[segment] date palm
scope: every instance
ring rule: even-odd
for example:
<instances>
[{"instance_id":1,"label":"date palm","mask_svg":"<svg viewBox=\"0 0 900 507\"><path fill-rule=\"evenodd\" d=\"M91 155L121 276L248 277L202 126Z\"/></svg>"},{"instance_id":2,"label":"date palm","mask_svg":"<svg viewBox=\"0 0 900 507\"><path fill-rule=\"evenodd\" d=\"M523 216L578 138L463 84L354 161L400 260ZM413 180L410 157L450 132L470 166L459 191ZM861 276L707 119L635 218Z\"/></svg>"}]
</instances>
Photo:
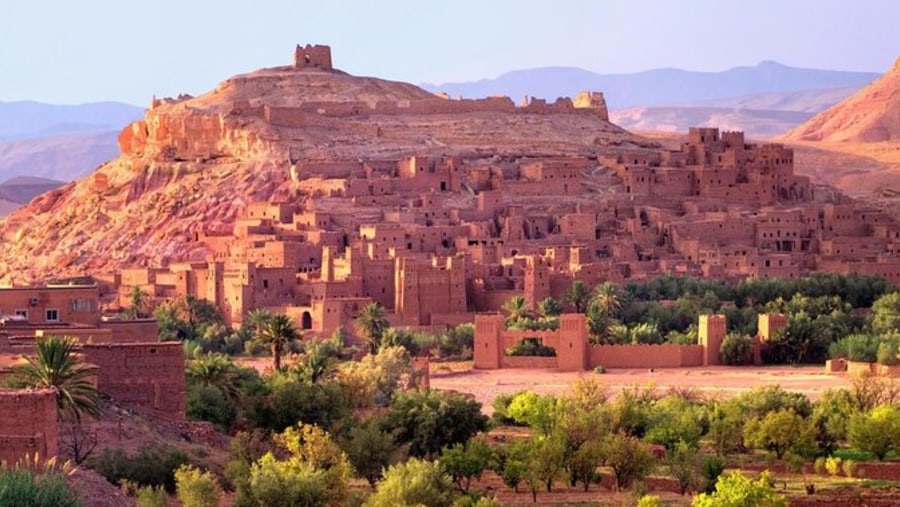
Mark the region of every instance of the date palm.
<instances>
[{"instance_id":1,"label":"date palm","mask_svg":"<svg viewBox=\"0 0 900 507\"><path fill-rule=\"evenodd\" d=\"M508 327L529 317L531 313L526 298L523 296L515 296L503 305L503 309L507 314L506 324Z\"/></svg>"},{"instance_id":2,"label":"date palm","mask_svg":"<svg viewBox=\"0 0 900 507\"><path fill-rule=\"evenodd\" d=\"M273 357L273 366L276 371L280 371L282 368L281 360L284 352L292 343L300 338L300 334L294 326L291 318L282 314L275 315L262 325L261 331L257 337L258 342L269 347Z\"/></svg>"},{"instance_id":3,"label":"date palm","mask_svg":"<svg viewBox=\"0 0 900 507\"><path fill-rule=\"evenodd\" d=\"M76 355L75 348L77 341L74 337L47 336L36 341L36 356L26 358L27 363L16 368L13 373L13 382L20 387L39 388L49 388L57 390L57 400L58 416L59 420L68 419L80 423L84 413L93 417L99 417L101 413L101 403L98 392L92 381L92 377L96 376L98 369L85 363Z\"/></svg>"},{"instance_id":4,"label":"date palm","mask_svg":"<svg viewBox=\"0 0 900 507\"><path fill-rule=\"evenodd\" d=\"M564 297L565 302L571 304L576 313L585 313L587 309L590 298L590 292L582 280L575 280L567 291Z\"/></svg>"},{"instance_id":5,"label":"date palm","mask_svg":"<svg viewBox=\"0 0 900 507\"><path fill-rule=\"evenodd\" d=\"M360 313L355 322L355 326L360 333L368 342L371 354L377 353L383 334L390 326L390 322L387 320L385 308L378 302L374 302L365 306Z\"/></svg>"}]
</instances>

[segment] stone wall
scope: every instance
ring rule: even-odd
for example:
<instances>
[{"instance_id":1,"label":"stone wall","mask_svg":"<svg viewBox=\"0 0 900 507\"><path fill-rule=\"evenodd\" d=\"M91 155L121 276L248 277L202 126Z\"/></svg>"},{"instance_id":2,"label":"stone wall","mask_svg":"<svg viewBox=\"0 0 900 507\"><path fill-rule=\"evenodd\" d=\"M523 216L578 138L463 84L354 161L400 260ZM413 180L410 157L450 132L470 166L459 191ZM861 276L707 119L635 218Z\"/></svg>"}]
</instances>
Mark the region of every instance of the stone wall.
<instances>
[{"instance_id":1,"label":"stone wall","mask_svg":"<svg viewBox=\"0 0 900 507\"><path fill-rule=\"evenodd\" d=\"M687 345L665 344L656 345L642 344L625 344L621 345L590 345L590 367L602 366L606 368L669 368L699 366L703 366L703 347L699 345Z\"/></svg>"},{"instance_id":2,"label":"stone wall","mask_svg":"<svg viewBox=\"0 0 900 507\"><path fill-rule=\"evenodd\" d=\"M183 347L181 343L155 343L106 344L86 344L81 348L86 361L99 367L98 380L98 388L101 393L113 398L116 402L151 411L157 416L172 419L183 419L185 411L185 371Z\"/></svg>"},{"instance_id":3,"label":"stone wall","mask_svg":"<svg viewBox=\"0 0 900 507\"><path fill-rule=\"evenodd\" d=\"M0 460L10 463L16 462L26 454L38 454L43 457L52 457L58 453L58 436L56 392L50 389L36 390L18 390L0 389Z\"/></svg>"}]
</instances>

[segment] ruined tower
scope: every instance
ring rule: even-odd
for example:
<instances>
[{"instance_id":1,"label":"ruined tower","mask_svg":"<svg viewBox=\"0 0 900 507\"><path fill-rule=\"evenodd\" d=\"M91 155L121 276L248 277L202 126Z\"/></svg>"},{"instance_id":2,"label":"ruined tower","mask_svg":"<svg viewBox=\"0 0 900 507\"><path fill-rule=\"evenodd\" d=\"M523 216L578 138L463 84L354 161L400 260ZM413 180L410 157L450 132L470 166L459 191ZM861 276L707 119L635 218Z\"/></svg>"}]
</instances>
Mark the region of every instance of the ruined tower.
<instances>
[{"instance_id":1,"label":"ruined tower","mask_svg":"<svg viewBox=\"0 0 900 507\"><path fill-rule=\"evenodd\" d=\"M294 69L314 68L324 70L333 70L330 46L324 45L311 45L301 46L297 44L294 55Z\"/></svg>"}]
</instances>

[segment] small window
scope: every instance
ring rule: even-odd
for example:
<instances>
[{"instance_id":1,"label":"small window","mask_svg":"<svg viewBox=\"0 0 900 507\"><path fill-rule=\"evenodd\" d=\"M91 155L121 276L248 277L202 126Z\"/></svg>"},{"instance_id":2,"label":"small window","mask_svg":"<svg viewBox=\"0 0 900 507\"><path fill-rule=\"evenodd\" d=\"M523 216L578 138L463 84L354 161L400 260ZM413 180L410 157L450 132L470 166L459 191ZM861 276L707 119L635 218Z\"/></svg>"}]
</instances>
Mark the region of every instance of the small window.
<instances>
[{"instance_id":1,"label":"small window","mask_svg":"<svg viewBox=\"0 0 900 507\"><path fill-rule=\"evenodd\" d=\"M22 317L26 319L28 318L28 310L26 309L16 309L14 313L17 317L18 316Z\"/></svg>"},{"instance_id":2,"label":"small window","mask_svg":"<svg viewBox=\"0 0 900 507\"><path fill-rule=\"evenodd\" d=\"M47 322L58 322L59 320L59 314L57 309L47 309L45 313Z\"/></svg>"}]
</instances>

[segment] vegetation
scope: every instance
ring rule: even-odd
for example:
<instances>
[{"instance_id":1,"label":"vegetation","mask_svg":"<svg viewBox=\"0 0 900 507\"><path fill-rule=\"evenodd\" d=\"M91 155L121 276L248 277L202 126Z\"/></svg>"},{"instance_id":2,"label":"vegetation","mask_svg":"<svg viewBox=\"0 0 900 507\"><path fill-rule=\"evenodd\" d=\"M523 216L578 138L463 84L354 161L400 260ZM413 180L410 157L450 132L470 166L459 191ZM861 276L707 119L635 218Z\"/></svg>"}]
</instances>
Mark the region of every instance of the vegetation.
<instances>
[{"instance_id":1,"label":"vegetation","mask_svg":"<svg viewBox=\"0 0 900 507\"><path fill-rule=\"evenodd\" d=\"M187 457L180 451L171 447L156 445L145 445L138 450L136 454L130 455L120 448L108 448L88 461L90 467L113 484L119 484L123 481L129 481L140 486L162 486L171 493L175 492L175 471L181 466L187 464Z\"/></svg>"},{"instance_id":2,"label":"vegetation","mask_svg":"<svg viewBox=\"0 0 900 507\"><path fill-rule=\"evenodd\" d=\"M215 476L207 471L203 471L191 466L182 465L175 471L176 495L184 507L218 507L222 494L222 490Z\"/></svg>"},{"instance_id":3,"label":"vegetation","mask_svg":"<svg viewBox=\"0 0 900 507\"><path fill-rule=\"evenodd\" d=\"M255 338L257 342L269 348L273 359L273 368L277 371L282 370L282 357L286 350L296 341L300 339L300 334L294 327L292 319L288 316L279 314L264 322L259 333Z\"/></svg>"},{"instance_id":4,"label":"vegetation","mask_svg":"<svg viewBox=\"0 0 900 507\"><path fill-rule=\"evenodd\" d=\"M75 354L76 338L49 336L37 340L35 344L35 357L26 357L27 364L17 367L13 372L12 381L16 387L43 388L50 388L57 390L58 419L68 419L79 423L85 414L98 418L101 412L101 403L98 393L91 380L97 374L97 369L82 362Z\"/></svg>"},{"instance_id":5,"label":"vegetation","mask_svg":"<svg viewBox=\"0 0 900 507\"><path fill-rule=\"evenodd\" d=\"M386 310L380 303L374 302L364 306L356 320L356 325L357 329L368 342L370 353L375 354L380 346L383 333L391 326L386 317Z\"/></svg>"},{"instance_id":6,"label":"vegetation","mask_svg":"<svg viewBox=\"0 0 900 507\"><path fill-rule=\"evenodd\" d=\"M66 481L63 473L51 470L41 473L22 467L0 467L0 505L5 506L40 507L81 507L82 503L78 496L71 488Z\"/></svg>"},{"instance_id":7,"label":"vegetation","mask_svg":"<svg viewBox=\"0 0 900 507\"><path fill-rule=\"evenodd\" d=\"M692 505L696 507L744 507L748 506L763 507L787 507L788 503L784 496L778 494L771 484L769 472L763 472L757 481L752 481L739 472L732 472L720 478L713 493L704 493L694 498Z\"/></svg>"}]
</instances>

